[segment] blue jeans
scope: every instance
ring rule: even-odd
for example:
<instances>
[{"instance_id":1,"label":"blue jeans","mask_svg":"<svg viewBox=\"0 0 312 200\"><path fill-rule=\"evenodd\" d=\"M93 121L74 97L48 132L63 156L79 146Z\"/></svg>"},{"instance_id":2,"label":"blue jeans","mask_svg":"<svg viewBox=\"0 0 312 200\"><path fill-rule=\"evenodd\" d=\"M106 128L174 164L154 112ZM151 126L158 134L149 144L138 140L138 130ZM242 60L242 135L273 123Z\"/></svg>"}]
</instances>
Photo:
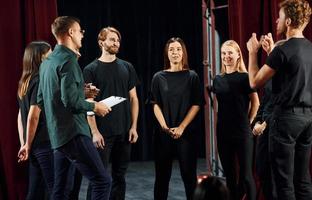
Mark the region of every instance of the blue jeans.
<instances>
[{"instance_id":1,"label":"blue jeans","mask_svg":"<svg viewBox=\"0 0 312 200\"><path fill-rule=\"evenodd\" d=\"M286 109L276 108L273 113L271 124L269 143L270 141L270 153L272 161L272 166L277 192L278 200L312 200L312 190L311 177L309 171L311 153L312 135L312 108L295 107Z\"/></svg>"},{"instance_id":2,"label":"blue jeans","mask_svg":"<svg viewBox=\"0 0 312 200\"><path fill-rule=\"evenodd\" d=\"M51 149L51 147L49 143L43 143L31 149L30 155L29 158L29 184L28 191L26 199L29 200L35 199L33 200L40 199L44 198L45 187L43 186L46 186L49 195L51 195L53 187L54 180L53 171L53 153ZM44 183L46 184L41 184Z\"/></svg>"},{"instance_id":3,"label":"blue jeans","mask_svg":"<svg viewBox=\"0 0 312 200\"><path fill-rule=\"evenodd\" d=\"M53 190L53 200L64 200L69 199L68 194L66 183L71 182L67 180L67 179L71 169L71 164L73 164L81 173L84 176L89 180L92 187L92 200L108 200L110 192L111 186L111 178L110 176L104 167L99 155L90 138L86 136L82 135L78 135L71 140L66 144L54 150L54 166L55 182Z\"/></svg>"}]
</instances>

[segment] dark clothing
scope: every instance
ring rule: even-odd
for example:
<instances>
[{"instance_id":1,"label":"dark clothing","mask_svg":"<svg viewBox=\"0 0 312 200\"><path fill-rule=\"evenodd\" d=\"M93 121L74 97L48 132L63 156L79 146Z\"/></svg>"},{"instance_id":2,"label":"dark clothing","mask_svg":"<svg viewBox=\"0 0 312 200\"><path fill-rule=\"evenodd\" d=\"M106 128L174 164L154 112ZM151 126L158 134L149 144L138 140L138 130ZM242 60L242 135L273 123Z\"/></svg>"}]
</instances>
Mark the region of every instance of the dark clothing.
<instances>
[{"instance_id":1,"label":"dark clothing","mask_svg":"<svg viewBox=\"0 0 312 200\"><path fill-rule=\"evenodd\" d=\"M131 117L129 95L129 91L135 87L138 83L138 79L134 68L131 63L125 61L118 58L111 63L107 63L97 60L97 59L85 67L83 72L84 76L85 83L91 83L95 86L101 90L95 100L98 101L102 100L111 96L118 96L126 98L127 100L113 107L112 111L104 117L96 117L97 126L101 134L106 137L107 136L118 135L126 133L129 131L131 124Z\"/></svg>"},{"instance_id":2,"label":"dark clothing","mask_svg":"<svg viewBox=\"0 0 312 200\"><path fill-rule=\"evenodd\" d=\"M158 131L155 136L155 174L154 197L155 200L166 200L168 196L169 184L171 176L173 158L174 159L176 156L179 162L180 171L184 185L187 199L191 200L195 189L197 184L196 170L197 166L197 162L196 141L194 135L193 137L194 132L185 132L180 139L177 140L170 137L168 134L161 131Z\"/></svg>"},{"instance_id":3,"label":"dark clothing","mask_svg":"<svg viewBox=\"0 0 312 200\"><path fill-rule=\"evenodd\" d=\"M202 100L200 90L199 78L195 71L189 70L185 70L183 71L173 72L165 71L161 71L156 73L153 78L151 91L152 93L152 101L160 106L164 117L168 127L176 127L180 125L192 105L202 105ZM192 122L188 127L189 129L194 128Z\"/></svg>"},{"instance_id":4,"label":"dark clothing","mask_svg":"<svg viewBox=\"0 0 312 200\"><path fill-rule=\"evenodd\" d=\"M111 96L118 96L126 98L127 100L113 107L111 112L104 117L96 117L96 122L98 129L103 136L105 141L105 145L104 150L98 149L100 156L105 167L107 167L110 159L112 163L112 188L110 198L112 200L121 200L125 199L126 185L125 176L129 161L130 161L130 148L131 146L128 140L128 133L132 123L131 116L130 98L129 93L138 83L138 78L134 68L131 63L118 58L116 58L113 62L107 63L96 59L94 61L84 68L84 77L86 83L91 83L101 90L95 100L101 100Z\"/></svg>"},{"instance_id":5,"label":"dark clothing","mask_svg":"<svg viewBox=\"0 0 312 200\"><path fill-rule=\"evenodd\" d=\"M111 170L112 176L112 188L110 198L112 200L120 200L125 199L126 187L126 182L125 177L127 169L129 164L131 151L131 145L128 140L128 133L118 135L114 135L109 137L105 137L105 145L104 149L98 149L101 158L105 168L108 168L110 159L111 157L112 166ZM87 195L87 199L90 199L91 195L91 187L89 184Z\"/></svg>"},{"instance_id":6,"label":"dark clothing","mask_svg":"<svg viewBox=\"0 0 312 200\"><path fill-rule=\"evenodd\" d=\"M218 137L217 140L218 151L221 162L224 172L226 179L227 187L229 188L231 200L239 200L243 199L244 194L246 193L247 199L256 199L256 189L252 171L253 149L254 143L253 138L248 137L244 138L228 138ZM237 168L237 163L239 164L239 168Z\"/></svg>"},{"instance_id":7,"label":"dark clothing","mask_svg":"<svg viewBox=\"0 0 312 200\"><path fill-rule=\"evenodd\" d=\"M53 149L60 147L68 142L77 135L82 134L90 137L90 132L86 117L86 112L94 110L94 104L85 101L84 88L84 82L81 70L77 61L77 55L72 51L66 47L61 45L57 45L54 50L49 56L48 58L43 61L40 67L40 80L38 92L38 104L45 110L47 122L47 125L51 141L51 145Z\"/></svg>"},{"instance_id":8,"label":"dark clothing","mask_svg":"<svg viewBox=\"0 0 312 200\"><path fill-rule=\"evenodd\" d=\"M254 92L249 85L248 73L232 72L234 73L217 75L213 82L213 91L216 95L218 101L217 128L217 138L218 150L222 166L226 177L227 185L230 191L231 196L231 200L236 200L241 199L246 190L248 200L256 200L256 188L252 173L253 144L253 136L250 129L248 113L250 99L248 95ZM239 165L239 178L237 175L238 170L236 163L236 157Z\"/></svg>"},{"instance_id":9,"label":"dark clothing","mask_svg":"<svg viewBox=\"0 0 312 200\"><path fill-rule=\"evenodd\" d=\"M277 199L276 191L272 173L271 162L269 154L269 132L270 120L273 110L274 106L273 101L274 103L274 97L272 93L272 81L270 80L264 85L264 95L262 96L261 103L257 112L256 118L255 118L254 122L261 122L259 123L266 122L266 127L264 131L261 135L257 137L256 156L256 173L260 180L260 186L264 195L267 200L273 200Z\"/></svg>"},{"instance_id":10,"label":"dark clothing","mask_svg":"<svg viewBox=\"0 0 312 200\"><path fill-rule=\"evenodd\" d=\"M48 132L46 125L45 115L43 109L40 115L39 120L34 139L33 140L29 156L29 180L28 191L26 199L29 200L36 199L40 196L43 197L44 191L42 185L42 180L44 180L45 185L47 189L49 195L51 195L53 187L54 180L53 169L53 154L51 148ZM39 80L38 73L30 79L25 97L24 95L22 99L18 99L19 106L21 113L21 117L23 129L23 138L26 143L26 133L28 117L29 110L32 105L37 105L37 95Z\"/></svg>"},{"instance_id":11,"label":"dark clothing","mask_svg":"<svg viewBox=\"0 0 312 200\"><path fill-rule=\"evenodd\" d=\"M254 120L256 122L261 122L266 121L267 125L269 123L274 107L274 96L272 93L272 80L270 80L265 84L264 89L264 93L262 97L260 102L261 102L257 112L257 114Z\"/></svg>"},{"instance_id":12,"label":"dark clothing","mask_svg":"<svg viewBox=\"0 0 312 200\"><path fill-rule=\"evenodd\" d=\"M110 200L120 200L125 199L126 185L125 175L130 161L131 148L131 144L129 143L128 138L129 137L128 133L123 133L125 134L111 136L105 138L105 145L104 149L98 149L103 163L106 169L109 164L109 160L111 159L112 166L111 170L112 178L112 187Z\"/></svg>"},{"instance_id":13,"label":"dark clothing","mask_svg":"<svg viewBox=\"0 0 312 200\"><path fill-rule=\"evenodd\" d=\"M54 182L53 163L53 153L49 142L45 142L37 145L38 146L32 147L31 152L29 156L29 180L28 191L26 199L29 200L33 200L42 199L44 191L44 185L46 186L49 197L52 193L52 191ZM42 196L39 199L38 195ZM42 179L44 184L43 186L42 184Z\"/></svg>"},{"instance_id":14,"label":"dark clothing","mask_svg":"<svg viewBox=\"0 0 312 200\"><path fill-rule=\"evenodd\" d=\"M82 175L86 176L94 187L93 192L93 199L108 199L110 191L111 183L110 178L102 164L90 137L90 132L86 117L86 112L94 110L94 103L90 103L85 101L83 76L77 60L77 56L73 51L62 45L57 45L54 50L45 61L41 64L40 71L40 80L38 92L38 103L43 106L46 113L47 124L52 147L54 150L54 165L55 181L53 189L53 200L59 199L63 200L68 198L68 187L67 183L71 183L71 180L66 181L71 168L71 162L80 171Z\"/></svg>"},{"instance_id":15,"label":"dark clothing","mask_svg":"<svg viewBox=\"0 0 312 200\"><path fill-rule=\"evenodd\" d=\"M55 178L55 184L53 192L53 199L58 200L63 200L68 199L68 188L67 184L71 182L71 180L67 180L67 178L73 178L68 176L71 172L72 168L72 164L89 180L92 187L92 199L106 199L108 200L110 192L111 186L111 177L105 169L99 156L90 138L86 136L77 134L77 136L72 139L66 144L54 150Z\"/></svg>"},{"instance_id":16,"label":"dark clothing","mask_svg":"<svg viewBox=\"0 0 312 200\"><path fill-rule=\"evenodd\" d=\"M25 142L26 140L26 132L28 115L30 108L31 105L37 105L37 95L39 82L39 78L38 74L36 74L30 79L26 94L22 99L18 98L19 107L21 111L21 117L23 129L23 136ZM46 121L44 111L42 110L37 127L35 136L32 143L32 148L34 148L38 145L48 142L49 144L49 138L47 129L46 125Z\"/></svg>"},{"instance_id":17,"label":"dark clothing","mask_svg":"<svg viewBox=\"0 0 312 200\"><path fill-rule=\"evenodd\" d=\"M248 114L249 104L250 100L248 95L255 91L252 90L249 84L248 73L232 72L234 73L227 74L217 75L213 81L213 86L212 90L216 95L218 102L218 113L217 115L218 119L217 121L218 137L235 138L241 138L252 137L249 123Z\"/></svg>"},{"instance_id":18,"label":"dark clothing","mask_svg":"<svg viewBox=\"0 0 312 200\"><path fill-rule=\"evenodd\" d=\"M277 190L278 200L312 200L312 189L311 178L309 170L311 153L312 133L312 108L295 107L297 108L284 109L282 110L275 109L272 117L269 143L270 141L270 153L272 161L272 166Z\"/></svg>"},{"instance_id":19,"label":"dark clothing","mask_svg":"<svg viewBox=\"0 0 312 200\"><path fill-rule=\"evenodd\" d=\"M272 81L272 93L276 95L275 104L270 124L270 136L269 140L270 144L270 153L272 161L272 166L279 200L308 200L312 199L312 186L309 170L312 139L312 58L312 44L306 38L290 38L282 45L275 47L267 59L267 65L276 71Z\"/></svg>"},{"instance_id":20,"label":"dark clothing","mask_svg":"<svg viewBox=\"0 0 312 200\"><path fill-rule=\"evenodd\" d=\"M276 189L276 185L274 181L272 169L271 164L271 159L269 153L269 124L268 122L266 128L264 131L261 135L257 137L256 156L255 161L256 159L256 171L257 175L260 180L260 187L266 200L276 200L277 198Z\"/></svg>"},{"instance_id":21,"label":"dark clothing","mask_svg":"<svg viewBox=\"0 0 312 200\"><path fill-rule=\"evenodd\" d=\"M197 137L195 131L194 119L185 129L182 135L179 139L174 139L168 134L163 132L159 126L155 136L155 171L156 175L154 189L154 200L166 200L168 196L169 181L170 181L173 160L176 156L179 162L182 179L183 180L186 194L187 200L191 200L196 186L197 181L196 172L197 160L196 141ZM156 73L153 78L151 87L152 97L152 102L156 104L160 107L166 122L167 126L171 128L179 126L186 116L191 107L195 105L201 106L202 102L200 91L200 85L198 76L193 70L186 70L177 72L161 71Z\"/></svg>"},{"instance_id":22,"label":"dark clothing","mask_svg":"<svg viewBox=\"0 0 312 200\"><path fill-rule=\"evenodd\" d=\"M282 45L275 47L267 59L266 64L270 67L276 71L276 72L272 80L272 90L273 94L278 94L275 100L274 104L283 107L312 107L312 66L312 45L310 41L304 38L291 38Z\"/></svg>"}]
</instances>

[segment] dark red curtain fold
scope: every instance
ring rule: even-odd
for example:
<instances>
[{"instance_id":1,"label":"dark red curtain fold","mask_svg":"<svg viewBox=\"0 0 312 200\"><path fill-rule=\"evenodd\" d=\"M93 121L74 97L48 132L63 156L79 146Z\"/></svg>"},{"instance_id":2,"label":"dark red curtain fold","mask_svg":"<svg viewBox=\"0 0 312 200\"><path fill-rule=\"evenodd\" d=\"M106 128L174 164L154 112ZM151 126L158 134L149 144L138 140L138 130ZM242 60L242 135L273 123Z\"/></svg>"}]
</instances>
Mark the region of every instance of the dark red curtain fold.
<instances>
[{"instance_id":1,"label":"dark red curtain fold","mask_svg":"<svg viewBox=\"0 0 312 200\"><path fill-rule=\"evenodd\" d=\"M30 41L37 40L45 40L49 42L53 41L50 29L50 25L52 21L57 15L56 4L56 0L39 0L41 1L31 0L21 1L17 0L1 1L0 16L0 93L0 108L1 112L0 127L0 199L12 200L21 199L25 199L27 187L26 164L21 165L17 163L17 153L20 146L19 144L17 128L17 117L18 107L16 97L17 86L22 70L22 61L23 51L25 47Z\"/></svg>"},{"instance_id":2,"label":"dark red curtain fold","mask_svg":"<svg viewBox=\"0 0 312 200\"><path fill-rule=\"evenodd\" d=\"M246 0L228 0L228 4L229 8L228 10L229 24L229 31L230 39L237 41L240 46L243 53L245 62L247 63L248 55L246 43L251 36L253 32L257 33L258 39L262 34L266 34L270 31L273 35L275 41L283 38L277 37L276 32L276 21L278 17L279 7L279 1L275 0L252 0L254 1ZM312 22L310 22L304 33L308 39L312 40ZM311 6L312 4L312 0L308 0Z\"/></svg>"}]
</instances>

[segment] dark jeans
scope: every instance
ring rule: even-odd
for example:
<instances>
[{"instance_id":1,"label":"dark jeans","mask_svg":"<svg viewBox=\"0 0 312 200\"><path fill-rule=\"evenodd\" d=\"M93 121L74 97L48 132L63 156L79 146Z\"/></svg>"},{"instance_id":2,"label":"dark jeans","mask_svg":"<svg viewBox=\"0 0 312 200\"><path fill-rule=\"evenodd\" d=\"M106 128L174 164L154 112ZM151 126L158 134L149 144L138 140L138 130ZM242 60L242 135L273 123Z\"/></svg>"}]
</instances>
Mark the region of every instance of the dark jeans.
<instances>
[{"instance_id":1,"label":"dark jeans","mask_svg":"<svg viewBox=\"0 0 312 200\"><path fill-rule=\"evenodd\" d=\"M195 139L193 133L188 132L183 134L181 138L177 139L171 138L167 133L161 132L157 132L155 136L155 173L156 173L154 189L154 200L166 200L168 196L168 192L172 169L172 163L176 155L179 162L180 171L184 185L187 199L191 200L197 183L197 176L196 172L197 164L197 155Z\"/></svg>"},{"instance_id":2,"label":"dark jeans","mask_svg":"<svg viewBox=\"0 0 312 200\"><path fill-rule=\"evenodd\" d=\"M275 108L271 122L272 125L270 131L270 152L272 160L272 166L277 190L278 200L312 200L312 189L311 178L309 169L311 153L312 133L312 108L303 108L299 107L287 109L280 109L279 107Z\"/></svg>"},{"instance_id":3,"label":"dark jeans","mask_svg":"<svg viewBox=\"0 0 312 200\"><path fill-rule=\"evenodd\" d=\"M82 135L78 135L64 145L54 150L54 164L55 182L53 190L53 200L64 200L68 199L67 183L71 181L68 180L68 174L71 173L71 164L73 164L81 173L84 176L89 180L92 187L92 199L108 200L110 192L111 184L111 178L104 167L100 158L90 138L86 136Z\"/></svg>"},{"instance_id":4,"label":"dark jeans","mask_svg":"<svg viewBox=\"0 0 312 200\"><path fill-rule=\"evenodd\" d=\"M70 200L79 200L79 194L82 181L82 176L80 172L76 168L74 164L71 164L68 175L68 182L66 187L68 188L66 189L69 193L68 195Z\"/></svg>"},{"instance_id":5,"label":"dark jeans","mask_svg":"<svg viewBox=\"0 0 312 200\"><path fill-rule=\"evenodd\" d=\"M272 170L271 163L269 155L269 123L267 123L267 126L262 135L258 136L257 140L256 155L256 173L260 180L260 186L266 200L276 200L277 196L274 182L272 174Z\"/></svg>"},{"instance_id":6,"label":"dark jeans","mask_svg":"<svg viewBox=\"0 0 312 200\"><path fill-rule=\"evenodd\" d=\"M227 186L230 192L231 200L241 200L246 191L247 199L250 200L256 200L256 188L255 183L252 172L253 150L254 141L252 137L240 138L225 138L221 136L218 136L217 143L219 155L226 179ZM239 172L239 177L237 176L237 172ZM239 165L239 170L237 168Z\"/></svg>"},{"instance_id":7,"label":"dark jeans","mask_svg":"<svg viewBox=\"0 0 312 200\"><path fill-rule=\"evenodd\" d=\"M54 180L53 171L53 152L49 143L43 143L45 144L40 144L39 146L32 148L30 153L29 160L29 184L28 193L26 199L29 200L35 200L44 198L45 186L46 186L49 196L51 195L53 187Z\"/></svg>"},{"instance_id":8,"label":"dark jeans","mask_svg":"<svg viewBox=\"0 0 312 200\"><path fill-rule=\"evenodd\" d=\"M106 137L104 137L105 145L104 149L98 149L99 154L106 169L109 165L109 161L111 161L112 186L110 197L110 200L124 200L126 191L126 184L125 175L130 161L131 145L128 140L128 134L117 135ZM90 199L89 192L92 187L89 186L88 191L88 199Z\"/></svg>"}]
</instances>

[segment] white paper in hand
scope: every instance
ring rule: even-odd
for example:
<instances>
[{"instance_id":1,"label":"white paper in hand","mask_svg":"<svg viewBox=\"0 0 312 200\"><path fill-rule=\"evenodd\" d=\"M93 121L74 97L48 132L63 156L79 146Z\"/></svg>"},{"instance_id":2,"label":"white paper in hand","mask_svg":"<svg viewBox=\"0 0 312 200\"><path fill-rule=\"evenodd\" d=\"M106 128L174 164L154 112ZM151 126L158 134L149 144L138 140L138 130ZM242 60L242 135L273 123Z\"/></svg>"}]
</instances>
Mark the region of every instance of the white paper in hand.
<instances>
[{"instance_id":1,"label":"white paper in hand","mask_svg":"<svg viewBox=\"0 0 312 200\"><path fill-rule=\"evenodd\" d=\"M127 99L122 97L116 96L111 96L105 99L100 101L100 102L105 104L110 107L114 107L113 106L118 104L126 100Z\"/></svg>"},{"instance_id":2,"label":"white paper in hand","mask_svg":"<svg viewBox=\"0 0 312 200\"><path fill-rule=\"evenodd\" d=\"M109 107L112 107L126 100L126 98L117 96L111 96L105 99L100 101L100 103L103 103ZM89 111L88 110L87 115L94 115L94 112L93 111Z\"/></svg>"}]
</instances>

